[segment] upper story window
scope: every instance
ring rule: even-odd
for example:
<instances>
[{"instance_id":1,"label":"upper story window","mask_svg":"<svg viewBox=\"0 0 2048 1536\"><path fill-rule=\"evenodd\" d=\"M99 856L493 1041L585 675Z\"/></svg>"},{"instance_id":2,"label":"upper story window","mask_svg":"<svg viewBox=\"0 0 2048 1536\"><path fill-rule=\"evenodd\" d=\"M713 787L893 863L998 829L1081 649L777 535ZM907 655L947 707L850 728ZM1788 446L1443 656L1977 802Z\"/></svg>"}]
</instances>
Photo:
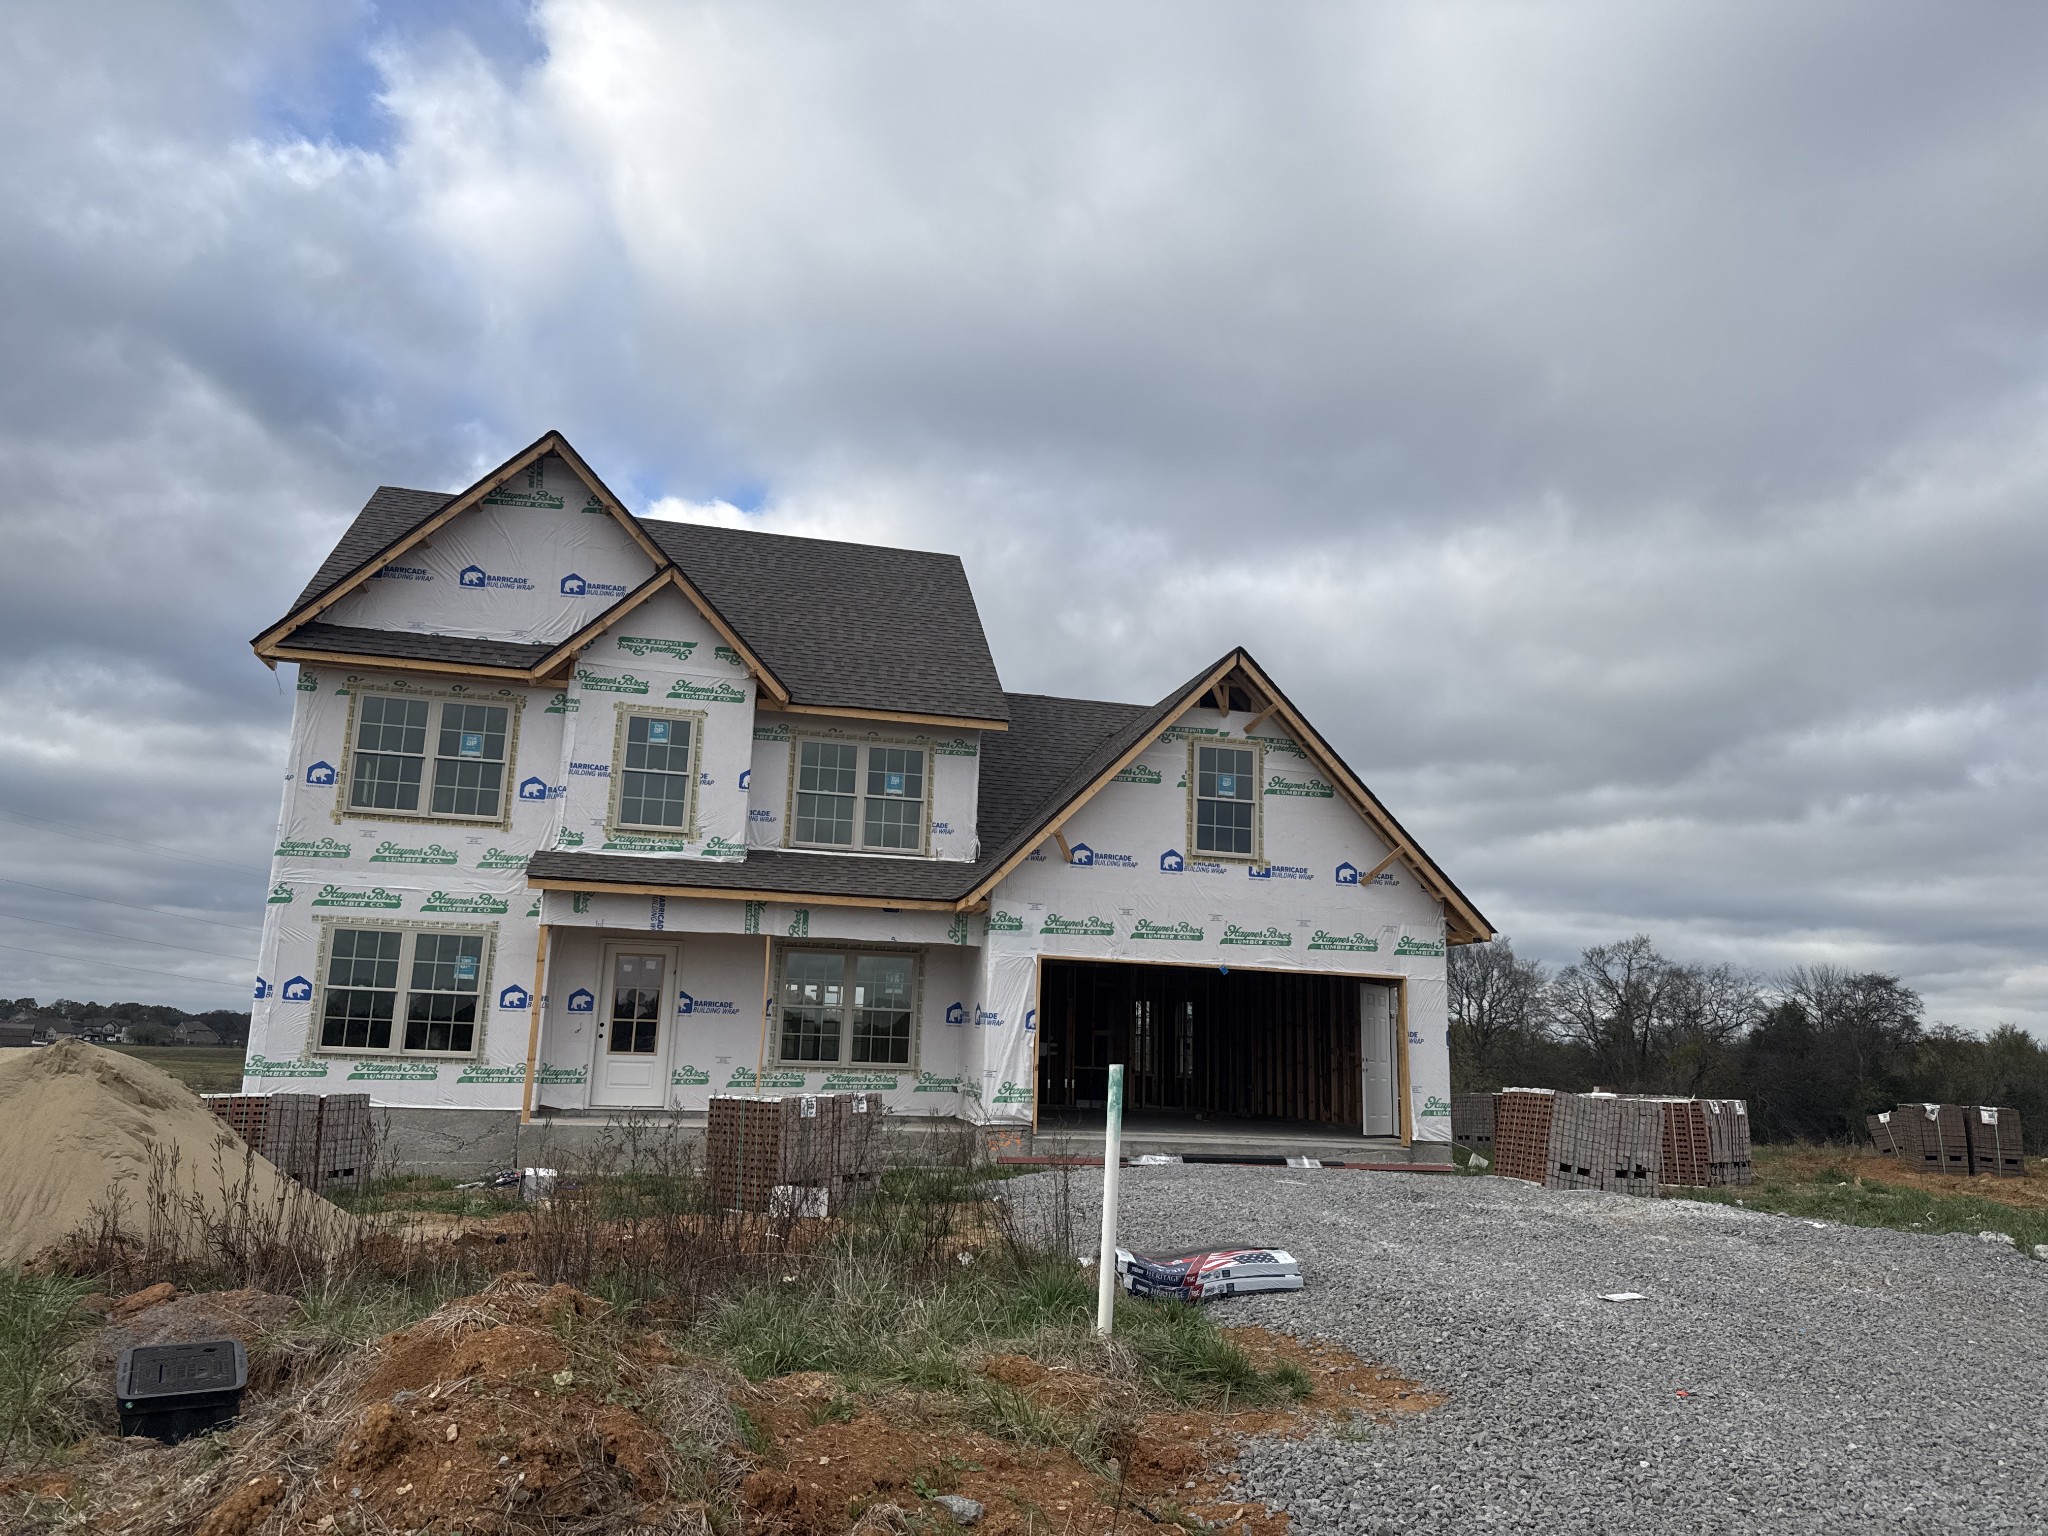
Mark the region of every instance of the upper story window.
<instances>
[{"instance_id":1,"label":"upper story window","mask_svg":"<svg viewBox=\"0 0 2048 1536\"><path fill-rule=\"evenodd\" d=\"M797 772L793 791L792 840L796 845L869 851L922 853L927 844L928 808L926 752L920 747L811 740L797 743Z\"/></svg>"},{"instance_id":2,"label":"upper story window","mask_svg":"<svg viewBox=\"0 0 2048 1536\"><path fill-rule=\"evenodd\" d=\"M348 800L349 810L494 821L502 815L510 710L504 706L464 701L370 694L359 697Z\"/></svg>"},{"instance_id":3,"label":"upper story window","mask_svg":"<svg viewBox=\"0 0 2048 1536\"><path fill-rule=\"evenodd\" d=\"M483 930L429 931L394 928L336 928L331 931L326 967L316 1013L320 1021L320 1047L327 1050L473 1056L479 1039L480 1007L488 961L489 934Z\"/></svg>"},{"instance_id":4,"label":"upper story window","mask_svg":"<svg viewBox=\"0 0 2048 1536\"><path fill-rule=\"evenodd\" d=\"M1195 743L1190 781L1191 799L1191 846L1199 853L1256 860L1260 850L1258 754L1253 748Z\"/></svg>"},{"instance_id":5,"label":"upper story window","mask_svg":"<svg viewBox=\"0 0 2048 1536\"><path fill-rule=\"evenodd\" d=\"M613 770L614 789L613 824L619 828L689 836L693 830L694 789L697 779L697 756L702 726L701 714L621 706Z\"/></svg>"}]
</instances>

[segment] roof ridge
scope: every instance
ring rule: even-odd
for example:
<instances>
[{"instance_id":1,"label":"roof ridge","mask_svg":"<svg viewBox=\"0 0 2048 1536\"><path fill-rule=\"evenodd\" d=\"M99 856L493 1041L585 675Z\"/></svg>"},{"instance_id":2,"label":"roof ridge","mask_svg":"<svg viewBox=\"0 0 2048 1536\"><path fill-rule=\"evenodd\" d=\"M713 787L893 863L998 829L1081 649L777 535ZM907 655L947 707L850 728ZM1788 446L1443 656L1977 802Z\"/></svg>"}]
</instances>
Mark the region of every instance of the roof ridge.
<instances>
[{"instance_id":1,"label":"roof ridge","mask_svg":"<svg viewBox=\"0 0 2048 1536\"><path fill-rule=\"evenodd\" d=\"M636 522L649 531L661 528L694 528L747 537L921 556L963 564L957 552L916 548L908 546L780 532L766 529L736 528L726 524L694 521L686 519L659 519L632 513Z\"/></svg>"}]
</instances>

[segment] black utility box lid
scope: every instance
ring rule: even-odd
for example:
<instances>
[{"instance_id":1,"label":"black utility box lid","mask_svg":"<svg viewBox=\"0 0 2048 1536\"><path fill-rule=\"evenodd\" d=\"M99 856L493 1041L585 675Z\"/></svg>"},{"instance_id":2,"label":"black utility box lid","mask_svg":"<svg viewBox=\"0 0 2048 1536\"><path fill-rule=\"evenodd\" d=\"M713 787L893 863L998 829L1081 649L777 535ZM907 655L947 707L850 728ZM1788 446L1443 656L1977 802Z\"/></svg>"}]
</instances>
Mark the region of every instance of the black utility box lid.
<instances>
[{"instance_id":1,"label":"black utility box lid","mask_svg":"<svg viewBox=\"0 0 2048 1536\"><path fill-rule=\"evenodd\" d=\"M139 1404L151 1400L182 1399L205 1394L240 1392L246 1385L248 1372L245 1348L240 1341L225 1339L201 1342L132 1347L121 1352L117 1369L117 1394L124 1403Z\"/></svg>"}]
</instances>

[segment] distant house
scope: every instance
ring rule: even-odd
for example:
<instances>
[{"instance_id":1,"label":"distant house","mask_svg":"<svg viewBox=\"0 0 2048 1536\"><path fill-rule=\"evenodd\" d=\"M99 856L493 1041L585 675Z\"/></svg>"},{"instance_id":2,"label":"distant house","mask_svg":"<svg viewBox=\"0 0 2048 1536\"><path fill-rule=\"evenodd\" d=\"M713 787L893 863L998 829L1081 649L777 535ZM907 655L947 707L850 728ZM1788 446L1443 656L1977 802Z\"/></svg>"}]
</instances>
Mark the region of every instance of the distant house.
<instances>
[{"instance_id":1,"label":"distant house","mask_svg":"<svg viewBox=\"0 0 2048 1536\"><path fill-rule=\"evenodd\" d=\"M35 1043L35 1030L33 1024L24 1018L15 1020L0 1021L0 1049L29 1047Z\"/></svg>"},{"instance_id":2,"label":"distant house","mask_svg":"<svg viewBox=\"0 0 2048 1536\"><path fill-rule=\"evenodd\" d=\"M222 1043L220 1035L213 1029L196 1021L187 1021L178 1025L173 1032L175 1042L181 1046L218 1047Z\"/></svg>"},{"instance_id":3,"label":"distant house","mask_svg":"<svg viewBox=\"0 0 2048 1536\"><path fill-rule=\"evenodd\" d=\"M1022 1127L1103 1107L1110 1063L1126 1063L1132 1112L1317 1123L1449 1155L1446 946L1487 940L1493 929L1248 653L1231 649L1156 701L1134 704L1011 693L1002 687L957 557L634 517L561 437L551 433L459 494L381 487L256 654L297 669L291 755L254 994L247 1091L372 1091L383 1104L475 1111L704 1110L715 1092L871 1090L889 1112ZM1145 572L1130 572L1131 603L1144 602Z\"/></svg>"}]
</instances>

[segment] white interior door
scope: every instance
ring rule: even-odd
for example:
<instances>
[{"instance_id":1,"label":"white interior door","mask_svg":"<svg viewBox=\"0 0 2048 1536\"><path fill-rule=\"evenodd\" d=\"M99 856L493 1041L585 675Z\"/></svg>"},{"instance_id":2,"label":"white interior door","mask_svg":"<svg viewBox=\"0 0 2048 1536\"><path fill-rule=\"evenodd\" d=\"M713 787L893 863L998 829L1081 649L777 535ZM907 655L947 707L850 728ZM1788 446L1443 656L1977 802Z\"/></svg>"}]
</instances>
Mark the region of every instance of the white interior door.
<instances>
[{"instance_id":1,"label":"white interior door","mask_svg":"<svg viewBox=\"0 0 2048 1536\"><path fill-rule=\"evenodd\" d=\"M1363 1133L1368 1136L1393 1136L1398 1134L1398 1074L1395 1033L1395 991L1389 985L1361 984L1361 1012L1364 1116Z\"/></svg>"},{"instance_id":2,"label":"white interior door","mask_svg":"<svg viewBox=\"0 0 2048 1536\"><path fill-rule=\"evenodd\" d=\"M673 1012L669 997L676 971L674 949L662 946L616 946L605 950L606 989L601 995L593 1064L591 1103L606 1107L654 1108L666 1104L668 1041Z\"/></svg>"}]
</instances>

